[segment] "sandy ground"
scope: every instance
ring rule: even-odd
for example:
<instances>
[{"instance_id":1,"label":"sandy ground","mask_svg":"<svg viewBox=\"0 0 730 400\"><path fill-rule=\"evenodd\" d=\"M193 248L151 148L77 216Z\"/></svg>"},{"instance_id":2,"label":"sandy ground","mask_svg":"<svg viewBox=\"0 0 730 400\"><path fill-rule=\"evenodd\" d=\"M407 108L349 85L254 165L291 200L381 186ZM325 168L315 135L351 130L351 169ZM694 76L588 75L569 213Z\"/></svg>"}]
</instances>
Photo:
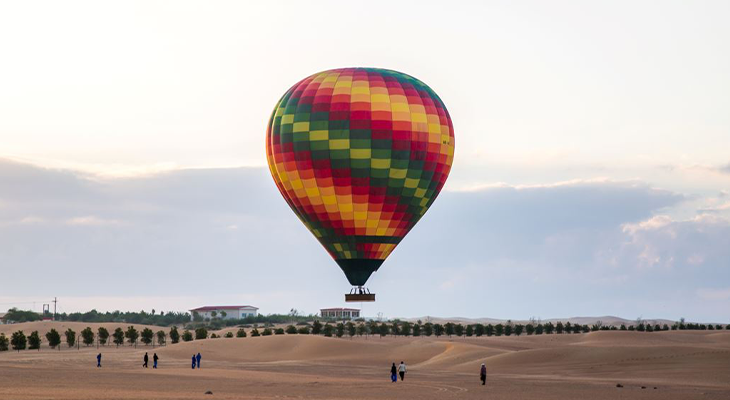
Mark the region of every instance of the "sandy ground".
<instances>
[{"instance_id":1,"label":"sandy ground","mask_svg":"<svg viewBox=\"0 0 730 400\"><path fill-rule=\"evenodd\" d=\"M330 338L301 335L210 339L155 348L141 346L51 350L46 345L40 351L0 352L0 399L389 399L585 399L730 399L730 332L680 332L648 333L630 332L597 332L588 334L477 338ZM390 362L406 361L409 370L403 383L389 383ZM161 358L160 369L141 369L143 353L155 351ZM478 371L482 361L487 364L489 374L487 386L480 386ZM198 352L203 354L202 370L191 370L189 357ZM95 368L95 357L99 350L103 353L103 368ZM22 328L27 333L38 328L16 325L10 331Z\"/></svg>"}]
</instances>

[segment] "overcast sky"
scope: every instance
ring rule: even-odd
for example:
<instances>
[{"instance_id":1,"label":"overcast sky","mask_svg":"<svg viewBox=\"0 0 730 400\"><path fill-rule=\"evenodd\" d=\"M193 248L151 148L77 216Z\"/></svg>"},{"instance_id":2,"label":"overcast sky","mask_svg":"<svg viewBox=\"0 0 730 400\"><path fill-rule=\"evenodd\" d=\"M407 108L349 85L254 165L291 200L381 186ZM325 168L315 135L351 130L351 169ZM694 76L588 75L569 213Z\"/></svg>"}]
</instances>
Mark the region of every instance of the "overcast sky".
<instances>
[{"instance_id":1,"label":"overcast sky","mask_svg":"<svg viewBox=\"0 0 730 400\"><path fill-rule=\"evenodd\" d=\"M440 95L453 117L457 147L454 166L442 196L368 283L379 301L364 306L366 315L407 316L425 315L514 318L607 315L730 321L730 42L730 2L682 2L338 2L0 2L0 310L14 305L31 309L58 295L63 310L112 309L182 310L210 303L251 303L267 314L296 308L312 313L323 307L340 306L349 287L340 270L281 199L265 166L264 139L269 113L281 94L299 79L325 69L352 66L375 66L403 71L425 81Z\"/></svg>"}]
</instances>

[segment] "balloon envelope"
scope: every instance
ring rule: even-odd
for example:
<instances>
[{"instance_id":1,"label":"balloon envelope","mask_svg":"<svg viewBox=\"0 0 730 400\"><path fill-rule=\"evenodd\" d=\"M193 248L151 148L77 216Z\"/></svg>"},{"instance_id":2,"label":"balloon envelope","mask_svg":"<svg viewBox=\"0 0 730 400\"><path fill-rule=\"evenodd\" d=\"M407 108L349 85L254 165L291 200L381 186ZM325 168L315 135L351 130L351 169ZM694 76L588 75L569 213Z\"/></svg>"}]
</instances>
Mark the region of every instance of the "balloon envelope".
<instances>
[{"instance_id":1,"label":"balloon envelope","mask_svg":"<svg viewBox=\"0 0 730 400\"><path fill-rule=\"evenodd\" d=\"M424 83L408 75L395 71L371 68L345 68L321 72L305 78L286 92L275 107L268 125L266 145L268 164L276 185L291 208L337 262L352 285L362 286L430 207L447 179L454 156L454 132L450 117L441 99Z\"/></svg>"}]
</instances>

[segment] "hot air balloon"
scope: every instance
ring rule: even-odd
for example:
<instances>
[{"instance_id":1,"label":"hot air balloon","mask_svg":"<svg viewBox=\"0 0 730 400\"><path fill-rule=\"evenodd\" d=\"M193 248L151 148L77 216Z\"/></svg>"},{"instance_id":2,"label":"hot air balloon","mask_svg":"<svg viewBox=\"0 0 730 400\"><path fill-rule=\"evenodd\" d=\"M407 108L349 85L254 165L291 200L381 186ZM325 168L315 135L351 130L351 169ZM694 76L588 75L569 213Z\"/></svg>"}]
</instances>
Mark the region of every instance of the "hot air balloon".
<instances>
[{"instance_id":1,"label":"hot air balloon","mask_svg":"<svg viewBox=\"0 0 730 400\"><path fill-rule=\"evenodd\" d=\"M289 89L278 102L268 122L266 146L268 164L276 185L290 207L339 265L353 288L346 296L346 301L374 301L375 296L364 286L368 280L434 202L448 177L454 154L454 134L452 122L444 104L434 91L418 79L396 71L373 68L344 68L324 71L305 78Z\"/></svg>"}]
</instances>

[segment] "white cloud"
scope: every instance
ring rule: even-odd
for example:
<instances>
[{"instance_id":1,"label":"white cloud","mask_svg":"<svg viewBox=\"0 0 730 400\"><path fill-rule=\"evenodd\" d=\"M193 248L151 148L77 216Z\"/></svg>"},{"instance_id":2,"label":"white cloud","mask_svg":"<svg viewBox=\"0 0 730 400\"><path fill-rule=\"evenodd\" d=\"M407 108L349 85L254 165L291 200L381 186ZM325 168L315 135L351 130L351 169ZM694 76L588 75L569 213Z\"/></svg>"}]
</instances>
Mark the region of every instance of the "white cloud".
<instances>
[{"instance_id":1,"label":"white cloud","mask_svg":"<svg viewBox=\"0 0 730 400\"><path fill-rule=\"evenodd\" d=\"M75 226L114 226L123 224L121 221L114 219L106 219L91 215L92 216L85 216L69 218L64 222L68 225Z\"/></svg>"}]
</instances>

